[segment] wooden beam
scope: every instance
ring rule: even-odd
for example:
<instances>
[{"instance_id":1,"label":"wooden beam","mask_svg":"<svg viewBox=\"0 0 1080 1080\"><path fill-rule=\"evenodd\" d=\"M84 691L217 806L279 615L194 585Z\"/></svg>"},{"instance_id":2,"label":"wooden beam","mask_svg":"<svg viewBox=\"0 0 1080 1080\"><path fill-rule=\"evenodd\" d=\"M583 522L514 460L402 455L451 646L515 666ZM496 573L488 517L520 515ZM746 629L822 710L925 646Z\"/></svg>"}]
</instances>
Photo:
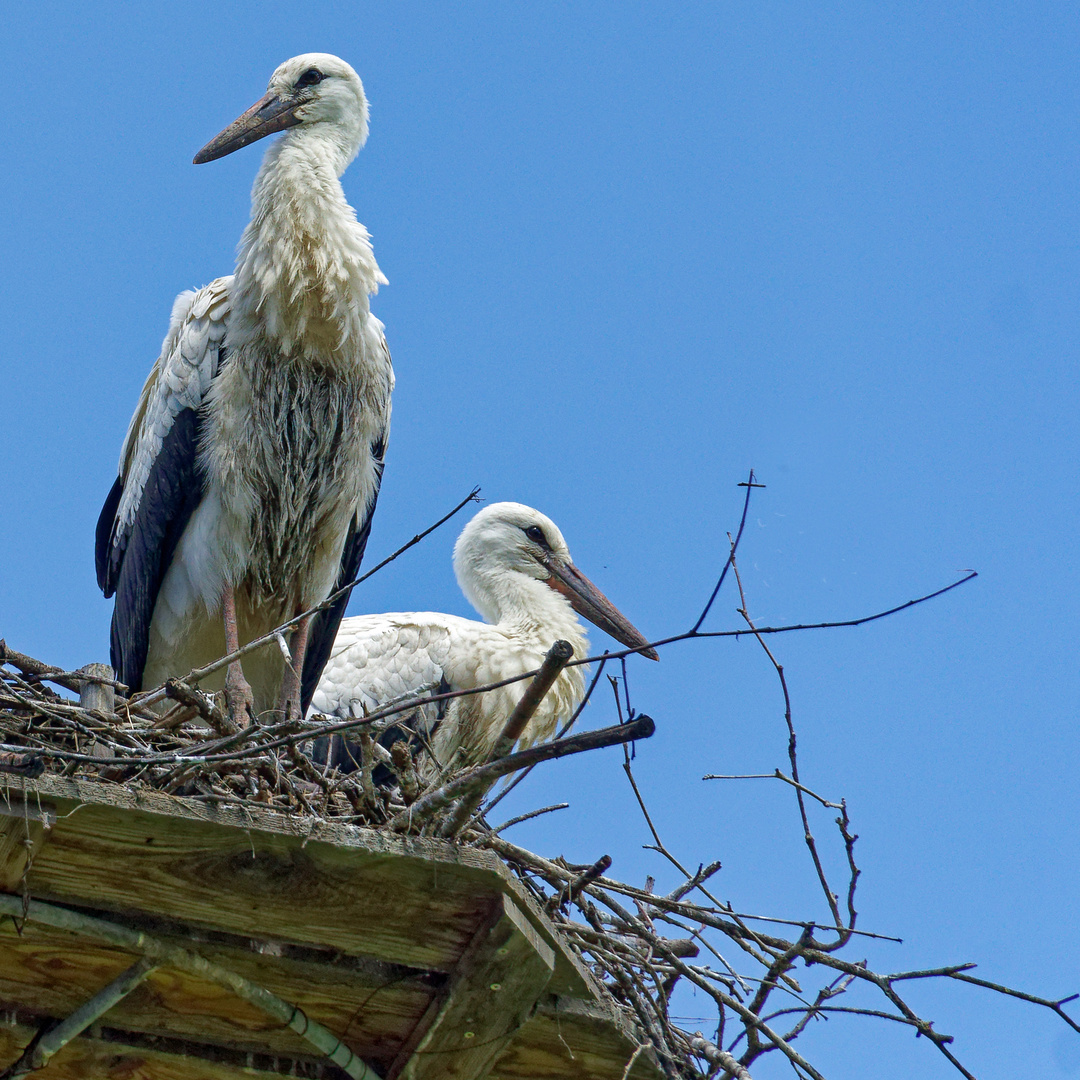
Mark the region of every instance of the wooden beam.
<instances>
[{"instance_id":1,"label":"wooden beam","mask_svg":"<svg viewBox=\"0 0 1080 1080\"><path fill-rule=\"evenodd\" d=\"M347 1034L348 1041L362 1057L387 1067L446 977L269 942L207 934L182 935L180 926L164 933L158 921L140 920L140 927L166 943L189 948L296 1004L325 1027ZM304 1057L310 1053L297 1034L222 988L175 969L158 969L145 984L110 1011L107 1023L113 1028L145 1035L195 1040L234 1049ZM25 922L19 934L9 919L0 924L0 1016L15 1002L41 1015L64 1016L131 963L130 952L39 923Z\"/></svg>"},{"instance_id":2,"label":"wooden beam","mask_svg":"<svg viewBox=\"0 0 1080 1080\"><path fill-rule=\"evenodd\" d=\"M0 797L0 891L17 892L22 890L24 873L43 845L56 820L55 808L51 804L34 799L4 800Z\"/></svg>"},{"instance_id":3,"label":"wooden beam","mask_svg":"<svg viewBox=\"0 0 1080 1080\"><path fill-rule=\"evenodd\" d=\"M53 1057L42 1074L43 1080L142 1080L294 1080L298 1077L326 1080L336 1080L341 1074L312 1058L245 1052L233 1052L195 1042L161 1039L144 1039L108 1028L101 1028L72 1041ZM14 1060L27 1045L40 1025L48 1023L56 1018L27 1014L23 1010L0 1018L0 1063Z\"/></svg>"},{"instance_id":4,"label":"wooden beam","mask_svg":"<svg viewBox=\"0 0 1080 1080\"><path fill-rule=\"evenodd\" d=\"M0 1080L15 1080L43 1068L54 1055L93 1024L144 981L156 966L143 956L59 1023L40 1029L39 1035L34 1037L18 1060L5 1070Z\"/></svg>"},{"instance_id":5,"label":"wooden beam","mask_svg":"<svg viewBox=\"0 0 1080 1080\"><path fill-rule=\"evenodd\" d=\"M497 1060L488 1080L549 1080L587 1077L591 1080L659 1080L664 1075L651 1046L644 1046L626 1018L598 1002L592 1003L547 995L531 1018Z\"/></svg>"},{"instance_id":6,"label":"wooden beam","mask_svg":"<svg viewBox=\"0 0 1080 1080\"><path fill-rule=\"evenodd\" d=\"M0 894L0 912L14 916L19 914L32 921L69 930L104 941L147 958L159 965L178 969L222 986L291 1028L313 1047L356 1080L378 1080L377 1075L336 1035L309 1017L297 1006L278 997L261 986L190 951L164 943L141 931L134 931L120 924L87 916L69 909L33 900L23 905L18 898Z\"/></svg>"},{"instance_id":7,"label":"wooden beam","mask_svg":"<svg viewBox=\"0 0 1080 1080\"><path fill-rule=\"evenodd\" d=\"M0 777L0 809L6 801L19 814L44 799L55 806L56 824L45 847L36 854L28 881L34 896L129 915L153 914L204 927L249 936L256 927L261 935L445 973L451 970L491 902L502 892L510 895L557 954L553 992L592 998L597 991L593 979L496 854L427 838L394 836L349 825L259 809L222 807L116 784L44 776L38 779ZM5 891L21 891L17 881Z\"/></svg>"},{"instance_id":8,"label":"wooden beam","mask_svg":"<svg viewBox=\"0 0 1080 1080\"><path fill-rule=\"evenodd\" d=\"M554 971L555 954L536 932L526 917L508 897L501 897L493 907L492 913L474 936L452 974L446 997L425 1021L427 1025L406 1058L404 1054L390 1069L390 1080L482 1080L525 1021L529 1018Z\"/></svg>"}]
</instances>

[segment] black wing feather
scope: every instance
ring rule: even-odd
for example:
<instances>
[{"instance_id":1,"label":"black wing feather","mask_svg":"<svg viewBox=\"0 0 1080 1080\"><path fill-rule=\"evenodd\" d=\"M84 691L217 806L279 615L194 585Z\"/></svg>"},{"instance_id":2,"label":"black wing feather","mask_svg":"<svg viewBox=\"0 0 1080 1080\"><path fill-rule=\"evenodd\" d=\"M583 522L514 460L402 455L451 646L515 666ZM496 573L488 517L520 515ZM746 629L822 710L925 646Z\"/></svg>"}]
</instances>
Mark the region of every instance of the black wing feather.
<instances>
[{"instance_id":1,"label":"black wing feather","mask_svg":"<svg viewBox=\"0 0 1080 1080\"><path fill-rule=\"evenodd\" d=\"M185 527L204 494L204 479L196 461L202 420L200 412L189 407L177 414L151 467L136 516L125 542L118 538L107 553L112 569L106 576L107 583L115 586L116 595L111 634L111 659L119 680L134 689L140 688L147 657L149 630L160 587ZM98 525L99 583L102 576L102 525L116 489L110 495Z\"/></svg>"},{"instance_id":2,"label":"black wing feather","mask_svg":"<svg viewBox=\"0 0 1080 1080\"><path fill-rule=\"evenodd\" d=\"M113 556L113 533L116 515L123 492L123 479L118 477L108 495L98 519L95 536L95 563L98 584L107 599L113 595L116 585L116 566Z\"/></svg>"},{"instance_id":3,"label":"black wing feather","mask_svg":"<svg viewBox=\"0 0 1080 1080\"><path fill-rule=\"evenodd\" d=\"M337 633L351 595L351 590L338 598L330 607L319 612L312 619L301 679L301 716L306 714L324 668L329 659ZM338 576L333 593L351 583L358 575L365 551L377 502L384 464L385 441L381 439L372 446L375 474L375 489L362 521L354 514L351 530L343 549Z\"/></svg>"}]
</instances>

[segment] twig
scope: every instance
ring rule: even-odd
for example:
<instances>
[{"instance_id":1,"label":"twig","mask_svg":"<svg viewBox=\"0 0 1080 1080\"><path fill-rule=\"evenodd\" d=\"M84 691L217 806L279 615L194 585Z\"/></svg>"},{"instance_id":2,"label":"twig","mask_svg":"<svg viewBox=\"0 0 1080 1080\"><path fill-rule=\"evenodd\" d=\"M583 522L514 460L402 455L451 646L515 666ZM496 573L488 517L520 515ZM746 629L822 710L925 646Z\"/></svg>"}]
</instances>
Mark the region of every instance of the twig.
<instances>
[{"instance_id":1,"label":"twig","mask_svg":"<svg viewBox=\"0 0 1080 1080\"><path fill-rule=\"evenodd\" d=\"M426 795L390 821L389 827L397 831L409 829L434 815L465 795L476 785L482 785L535 763L609 746L618 745L630 740L648 738L655 732L655 724L649 716L642 716L631 723L589 732L560 741L534 746L506 757L466 771L437 790Z\"/></svg>"},{"instance_id":2,"label":"twig","mask_svg":"<svg viewBox=\"0 0 1080 1080\"><path fill-rule=\"evenodd\" d=\"M570 803L562 802L527 812L512 818L491 830L491 835L497 835L516 825L539 816L556 811L568 808Z\"/></svg>"}]
</instances>

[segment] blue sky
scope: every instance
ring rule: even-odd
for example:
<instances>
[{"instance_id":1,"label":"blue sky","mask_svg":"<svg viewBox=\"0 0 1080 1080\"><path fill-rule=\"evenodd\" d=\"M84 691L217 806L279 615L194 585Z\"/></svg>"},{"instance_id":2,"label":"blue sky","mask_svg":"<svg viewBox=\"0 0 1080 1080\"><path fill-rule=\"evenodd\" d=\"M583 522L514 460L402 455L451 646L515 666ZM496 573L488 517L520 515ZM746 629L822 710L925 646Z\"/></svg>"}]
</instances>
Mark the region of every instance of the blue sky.
<instances>
[{"instance_id":1,"label":"blue sky","mask_svg":"<svg viewBox=\"0 0 1080 1080\"><path fill-rule=\"evenodd\" d=\"M192 154L261 94L275 65L300 51L336 51L360 72L372 103L371 140L343 181L390 283L376 298L399 376L387 472L369 553L380 557L480 484L486 498L530 502L558 521L579 565L652 637L686 629L709 593L752 466L767 489L756 494L740 556L752 614L763 624L854 617L933 590L972 566L981 577L934 603L860 629L791 635L772 641L789 677L805 782L830 797L846 796L860 841L862 926L906 940L866 952L884 970L975 960L982 976L1053 997L1080 991L1077 492L1080 229L1077 210L1080 15L1067 4L458 4L23 4L0 15L8 59L0 265L5 480L0 527L0 634L14 647L67 667L107 657L109 607L94 586L91 536L131 411L164 332L174 294L230 271L261 147L195 168ZM724 641L682 644L630 667L633 704L657 718L658 734L639 748L636 772L666 841L687 862L720 857L719 893L745 910L822 917L790 792L765 781L702 784L703 772L762 772L787 763L781 696L758 646ZM547 766L507 800L508 813L567 797L572 808L515 830L520 843L583 861L610 852L621 877L668 876L651 852L614 751ZM978 1076L1080 1076L1080 1039L1049 1014L969 988L921 986L910 995ZM830 1078L952 1076L943 1058L905 1031L858 1017L814 1026L803 1049ZM430 609L469 613L450 573L451 526L354 594L351 611ZM736 626L736 594L724 591L709 626ZM823 815L815 824L835 866L842 855ZM612 721L606 697L586 713L595 727ZM779 1062L765 1061L754 1077L785 1074Z\"/></svg>"}]
</instances>

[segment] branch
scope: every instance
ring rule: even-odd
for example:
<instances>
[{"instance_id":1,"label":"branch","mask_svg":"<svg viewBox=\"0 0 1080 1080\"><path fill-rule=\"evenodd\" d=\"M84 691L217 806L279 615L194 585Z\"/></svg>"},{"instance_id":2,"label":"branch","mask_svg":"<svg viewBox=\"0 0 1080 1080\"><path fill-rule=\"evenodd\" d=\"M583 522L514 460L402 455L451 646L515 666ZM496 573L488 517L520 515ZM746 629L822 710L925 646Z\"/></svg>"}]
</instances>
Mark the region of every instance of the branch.
<instances>
[{"instance_id":1,"label":"branch","mask_svg":"<svg viewBox=\"0 0 1080 1080\"><path fill-rule=\"evenodd\" d=\"M396 831L404 831L431 817L468 793L474 787L542 761L650 737L655 731L655 723L649 716L641 716L629 724L610 727L572 737L564 740L535 746L487 764L475 767L459 775L437 790L426 795L390 820L389 827Z\"/></svg>"}]
</instances>

